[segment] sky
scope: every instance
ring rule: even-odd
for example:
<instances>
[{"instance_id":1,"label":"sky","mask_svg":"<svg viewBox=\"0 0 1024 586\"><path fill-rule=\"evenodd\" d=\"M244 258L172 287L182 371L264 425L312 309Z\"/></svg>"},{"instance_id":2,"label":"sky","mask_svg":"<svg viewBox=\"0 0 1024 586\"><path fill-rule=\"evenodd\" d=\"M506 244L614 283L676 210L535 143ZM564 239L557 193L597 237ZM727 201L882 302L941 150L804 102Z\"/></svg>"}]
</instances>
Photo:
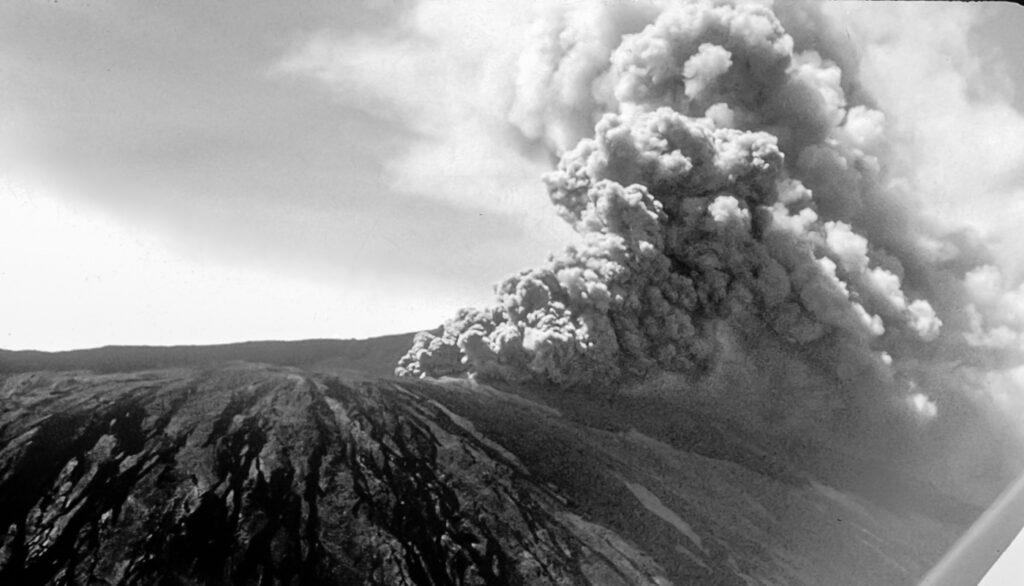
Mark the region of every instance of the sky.
<instances>
[{"instance_id":1,"label":"sky","mask_svg":"<svg viewBox=\"0 0 1024 586\"><path fill-rule=\"evenodd\" d=\"M529 28L530 6L460 0L305 2L299 7L272 2L138 2L63 0L0 4L0 348L58 350L116 344L200 344L262 339L357 338L432 328L465 305L486 305L501 277L536 264L571 239L571 231L552 214L539 176L551 166L547 157L506 129L517 54ZM937 215L967 221L999 245L1009 270L1024 243L1013 235L1024 213L1024 39L1024 10L1012 4L843 4L829 7L860 46L862 79L914 145L918 185Z\"/></svg>"}]
</instances>

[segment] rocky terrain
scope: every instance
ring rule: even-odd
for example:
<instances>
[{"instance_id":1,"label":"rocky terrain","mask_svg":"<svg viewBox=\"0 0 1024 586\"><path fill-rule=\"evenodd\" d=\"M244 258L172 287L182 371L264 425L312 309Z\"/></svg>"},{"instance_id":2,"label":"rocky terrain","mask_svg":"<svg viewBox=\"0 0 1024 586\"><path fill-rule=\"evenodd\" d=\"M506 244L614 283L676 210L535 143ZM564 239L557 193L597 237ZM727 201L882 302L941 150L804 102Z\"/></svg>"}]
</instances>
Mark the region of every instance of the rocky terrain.
<instances>
[{"instance_id":1,"label":"rocky terrain","mask_svg":"<svg viewBox=\"0 0 1024 586\"><path fill-rule=\"evenodd\" d=\"M4 385L1 524L6 529L0 549L0 583L258 583L501 584L508 583L658 583L665 570L614 533L571 512L559 492L533 483L517 458L473 431L472 425L420 393L418 384L360 383L284 369L241 364L204 372L167 372L98 376L30 374L10 377Z\"/></svg>"},{"instance_id":2,"label":"rocky terrain","mask_svg":"<svg viewBox=\"0 0 1024 586\"><path fill-rule=\"evenodd\" d=\"M747 437L727 425L651 402L479 385L454 379L435 382L355 375L331 366L303 368L236 362L212 366L104 374L85 372L6 372L0 393L0 584L913 584L981 511L898 475L878 475L886 485L864 480L870 463L846 462L840 474L802 469L763 438Z\"/></svg>"}]
</instances>

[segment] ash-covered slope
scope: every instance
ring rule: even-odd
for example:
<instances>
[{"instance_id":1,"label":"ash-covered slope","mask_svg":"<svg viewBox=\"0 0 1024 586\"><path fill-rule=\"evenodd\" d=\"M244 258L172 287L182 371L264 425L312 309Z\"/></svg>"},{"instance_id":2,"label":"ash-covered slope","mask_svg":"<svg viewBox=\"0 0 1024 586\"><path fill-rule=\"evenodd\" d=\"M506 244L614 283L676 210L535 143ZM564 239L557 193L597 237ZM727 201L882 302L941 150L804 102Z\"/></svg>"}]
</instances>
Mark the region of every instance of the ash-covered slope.
<instances>
[{"instance_id":1,"label":"ash-covered slope","mask_svg":"<svg viewBox=\"0 0 1024 586\"><path fill-rule=\"evenodd\" d=\"M209 370L158 371L130 374L32 373L8 376L0 400L0 584L693 584L910 584L929 568L978 510L898 479L892 481L919 496L910 502L885 502L854 486L793 466L769 443L759 444L723 424L642 403L619 398L509 387L497 388L466 382L363 378L238 362Z\"/></svg>"}]
</instances>

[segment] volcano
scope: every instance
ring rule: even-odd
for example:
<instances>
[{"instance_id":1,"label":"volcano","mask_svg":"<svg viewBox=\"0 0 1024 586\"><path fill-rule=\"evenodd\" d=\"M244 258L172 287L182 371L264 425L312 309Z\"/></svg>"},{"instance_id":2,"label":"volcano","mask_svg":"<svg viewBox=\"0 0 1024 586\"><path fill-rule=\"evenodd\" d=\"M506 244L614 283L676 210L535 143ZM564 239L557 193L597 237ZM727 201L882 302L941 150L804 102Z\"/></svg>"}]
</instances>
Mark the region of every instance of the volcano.
<instances>
[{"instance_id":1,"label":"volcano","mask_svg":"<svg viewBox=\"0 0 1024 586\"><path fill-rule=\"evenodd\" d=\"M313 344L303 342L171 349L119 349L53 354L3 353L0 428L0 584L914 584L983 510L981 505L959 499L887 462L832 452L820 446L787 444L674 402L623 393L572 393L559 389L453 379L429 381L362 374L346 368L344 357L325 362ZM400 356L403 345L389 338L347 343L350 362L376 354L381 370ZM110 358L132 357L139 371L103 372ZM78 370L57 372L72 361Z\"/></svg>"},{"instance_id":2,"label":"volcano","mask_svg":"<svg viewBox=\"0 0 1024 586\"><path fill-rule=\"evenodd\" d=\"M999 136L963 136L973 149L951 149L912 123L879 79L891 32L878 26L938 13L885 11L859 17L838 3L731 1L540 2L531 7L419 0L398 5L393 25L301 39L260 76L308 78L336 93L343 107L399 130L403 140L351 135L352 152L367 152L368 193L305 209L310 215L376 209L328 271L307 277L352 274L352 288L385 301L419 296L414 309L442 302L429 291L461 291L537 231L527 215L508 215L521 172L536 170L549 212L564 222L562 247L498 282L489 301L456 310L434 330L363 341L258 342L211 347L113 347L62 353L0 352L0 584L555 584L868 585L913 584L929 570L1024 468L1024 275L1014 246L965 217L988 186L1020 173L994 173L983 157L1020 161L1024 150L992 153ZM894 94L983 107L992 88L974 87L975 60L929 95L924 77L948 77L917 62L919 40L911 34L913 77ZM448 258L456 233L488 234L515 225L517 238L480 241L481 263ZM278 226L274 212L260 212L289 243L307 238L321 252L344 227ZM941 62L966 23L950 18L913 23L943 41ZM387 316L330 298L330 306L384 329ZM418 227L416 218L431 199L445 212L440 222ZM238 257L259 264L277 255L260 243ZM403 234L384 248L361 235L377 232ZM940 190L946 167L970 178ZM301 305L288 290L266 310ZM338 195L361 184L355 175L329 187ZM316 258L296 258L287 270L312 271ZM466 265L449 275L423 258ZM261 304L248 324L270 327ZM228 181L225 194L248 191Z\"/></svg>"}]
</instances>

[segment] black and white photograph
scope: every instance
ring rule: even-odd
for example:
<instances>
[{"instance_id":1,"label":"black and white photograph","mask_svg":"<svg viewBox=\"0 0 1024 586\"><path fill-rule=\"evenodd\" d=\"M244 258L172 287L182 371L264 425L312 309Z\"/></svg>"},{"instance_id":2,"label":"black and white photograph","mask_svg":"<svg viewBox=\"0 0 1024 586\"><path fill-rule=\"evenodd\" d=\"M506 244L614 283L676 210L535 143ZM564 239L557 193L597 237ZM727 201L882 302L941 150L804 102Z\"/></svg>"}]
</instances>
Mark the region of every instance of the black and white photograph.
<instances>
[{"instance_id":1,"label":"black and white photograph","mask_svg":"<svg viewBox=\"0 0 1024 586\"><path fill-rule=\"evenodd\" d=\"M1024 7L1012 2L765 0L8 0L0 4L0 585L759 586L1014 586L1024 581Z\"/></svg>"}]
</instances>

